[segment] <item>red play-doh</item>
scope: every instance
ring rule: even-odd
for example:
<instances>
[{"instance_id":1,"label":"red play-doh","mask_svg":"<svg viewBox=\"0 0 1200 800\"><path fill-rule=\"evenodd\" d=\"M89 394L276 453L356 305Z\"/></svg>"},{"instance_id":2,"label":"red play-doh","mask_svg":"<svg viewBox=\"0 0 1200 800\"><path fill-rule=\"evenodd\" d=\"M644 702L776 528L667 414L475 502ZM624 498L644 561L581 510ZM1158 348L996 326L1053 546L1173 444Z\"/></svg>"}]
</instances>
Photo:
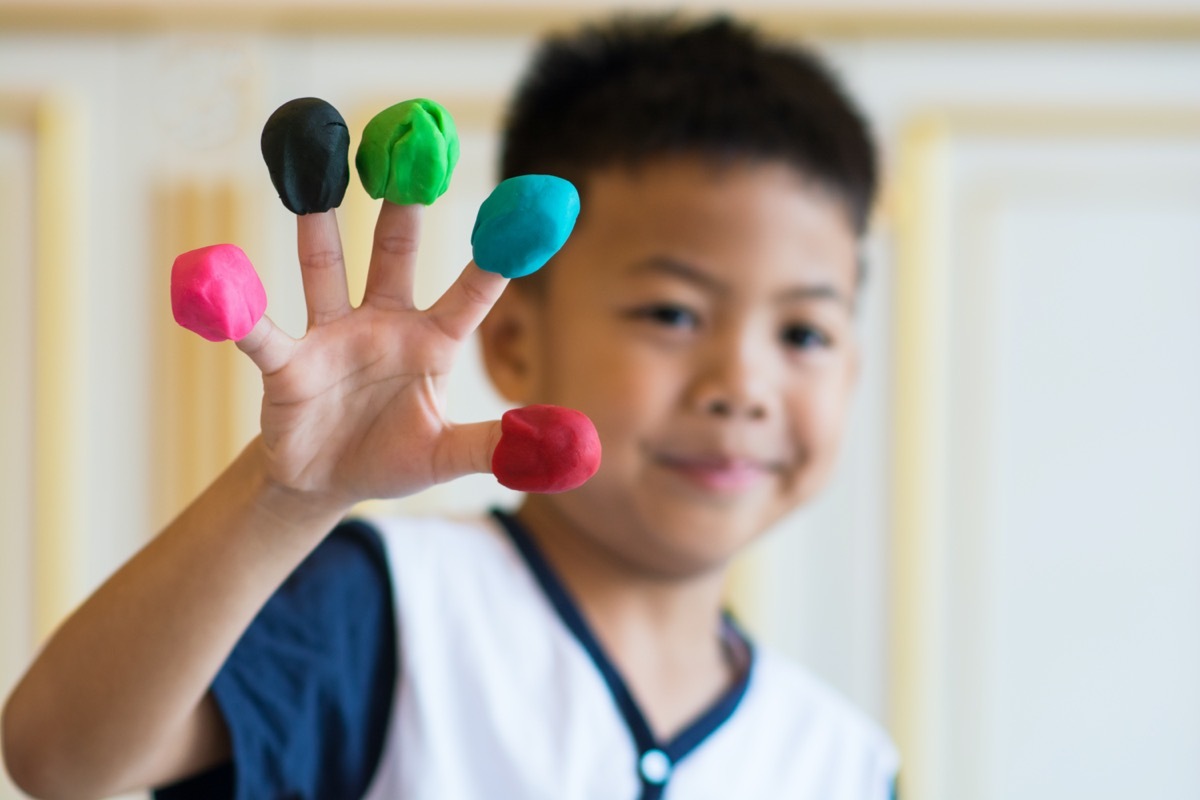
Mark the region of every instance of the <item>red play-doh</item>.
<instances>
[{"instance_id":1,"label":"red play-doh","mask_svg":"<svg viewBox=\"0 0 1200 800\"><path fill-rule=\"evenodd\" d=\"M601 447L595 427L587 416L575 410L549 405L532 405L506 412L501 419L502 437L493 454L492 469L497 480L506 487L522 492L553 493L577 488L594 475L600 465Z\"/></svg>"},{"instance_id":2,"label":"red play-doh","mask_svg":"<svg viewBox=\"0 0 1200 800\"><path fill-rule=\"evenodd\" d=\"M210 341L239 340L246 336L264 314L267 302L265 290L249 259L239 247L231 244L218 244L186 252L178 256L173 264L171 280L171 298L173 314L177 323Z\"/></svg>"}]
</instances>

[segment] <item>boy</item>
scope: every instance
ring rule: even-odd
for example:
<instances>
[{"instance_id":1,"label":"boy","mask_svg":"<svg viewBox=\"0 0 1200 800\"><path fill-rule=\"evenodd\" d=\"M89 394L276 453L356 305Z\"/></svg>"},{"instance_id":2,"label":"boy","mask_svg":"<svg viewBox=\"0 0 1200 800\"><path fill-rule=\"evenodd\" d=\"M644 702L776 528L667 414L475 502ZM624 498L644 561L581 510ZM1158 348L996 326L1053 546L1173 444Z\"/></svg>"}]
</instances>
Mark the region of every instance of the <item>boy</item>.
<instances>
[{"instance_id":1,"label":"boy","mask_svg":"<svg viewBox=\"0 0 1200 800\"><path fill-rule=\"evenodd\" d=\"M861 117L811 56L775 48L724 20L692 25L659 20L620 23L548 42L518 92L505 130L504 176L549 172L576 183L583 206L574 234L543 272L512 285L471 265L431 310L414 310L410 293L418 224L414 208L383 204L363 304L350 308L333 214L299 217L299 250L309 321L307 336L294 342L264 320L239 345L264 372L263 432L202 496L91 598L50 642L8 702L4 720L5 758L16 780L37 796L99 795L138 786L166 786L159 796L265 798L887 798L897 763L886 736L813 679L750 643L720 608L724 570L737 552L816 491L830 472L858 367L854 323L858 251L876 181L873 151ZM354 502L403 495L488 466L499 434L497 423L454 426L441 417L443 383L455 350L480 323L485 365L498 390L514 404L549 403L582 410L594 421L605 451L599 473L579 490L527 497L516 512L479 520L374 520L337 524Z\"/></svg>"}]
</instances>

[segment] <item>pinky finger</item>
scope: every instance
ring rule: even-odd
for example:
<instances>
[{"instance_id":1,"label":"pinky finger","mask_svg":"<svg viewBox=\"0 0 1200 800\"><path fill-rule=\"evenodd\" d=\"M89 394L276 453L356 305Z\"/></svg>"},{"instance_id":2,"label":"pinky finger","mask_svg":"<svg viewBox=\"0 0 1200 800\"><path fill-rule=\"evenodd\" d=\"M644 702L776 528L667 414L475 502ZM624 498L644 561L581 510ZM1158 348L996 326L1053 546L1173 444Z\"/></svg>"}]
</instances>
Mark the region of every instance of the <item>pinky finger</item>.
<instances>
[{"instance_id":1,"label":"pinky finger","mask_svg":"<svg viewBox=\"0 0 1200 800\"><path fill-rule=\"evenodd\" d=\"M265 314L258 321L246 336L236 342L237 347L247 354L265 376L279 371L290 361L296 341L275 325Z\"/></svg>"}]
</instances>

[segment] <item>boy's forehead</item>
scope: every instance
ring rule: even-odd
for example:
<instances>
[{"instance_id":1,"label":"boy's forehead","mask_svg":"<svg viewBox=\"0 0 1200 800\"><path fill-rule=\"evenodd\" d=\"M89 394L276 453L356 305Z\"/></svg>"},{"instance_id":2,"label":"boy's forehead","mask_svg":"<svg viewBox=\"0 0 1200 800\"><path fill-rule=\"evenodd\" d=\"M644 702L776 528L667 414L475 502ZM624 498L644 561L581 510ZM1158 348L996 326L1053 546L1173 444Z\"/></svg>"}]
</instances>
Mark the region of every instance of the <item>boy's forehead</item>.
<instances>
[{"instance_id":1,"label":"boy's forehead","mask_svg":"<svg viewBox=\"0 0 1200 800\"><path fill-rule=\"evenodd\" d=\"M725 223L735 221L768 223L791 220L826 226L829 234L853 242L857 239L844 205L835 193L785 161L739 160L720 161L697 157L674 157L632 165L620 164L590 171L579 183L582 222L592 219L603 224L624 224L651 231L663 230L663 223L684 222L691 216Z\"/></svg>"},{"instance_id":2,"label":"boy's forehead","mask_svg":"<svg viewBox=\"0 0 1200 800\"><path fill-rule=\"evenodd\" d=\"M743 160L724 162L692 157L678 157L631 165L623 164L592 170L580 183L581 211L574 238L577 252L586 263L597 257L606 258L604 273L636 271L639 264L668 261L720 269L735 266L748 277L752 264L771 262L777 282L829 272L844 291L852 291L858 258L858 241L842 202L799 170L786 163Z\"/></svg>"},{"instance_id":3,"label":"boy's forehead","mask_svg":"<svg viewBox=\"0 0 1200 800\"><path fill-rule=\"evenodd\" d=\"M748 194L767 194L773 192L803 196L806 202L832 206L846 210L837 194L802 170L787 161L685 154L673 154L631 163L616 163L592 169L576 180L585 213L591 208L611 216L639 219L636 209L640 206L655 205L667 210L696 208L698 200L724 194L732 201L731 189L740 189L740 198L744 200ZM846 214L847 232L853 237L853 228Z\"/></svg>"}]
</instances>

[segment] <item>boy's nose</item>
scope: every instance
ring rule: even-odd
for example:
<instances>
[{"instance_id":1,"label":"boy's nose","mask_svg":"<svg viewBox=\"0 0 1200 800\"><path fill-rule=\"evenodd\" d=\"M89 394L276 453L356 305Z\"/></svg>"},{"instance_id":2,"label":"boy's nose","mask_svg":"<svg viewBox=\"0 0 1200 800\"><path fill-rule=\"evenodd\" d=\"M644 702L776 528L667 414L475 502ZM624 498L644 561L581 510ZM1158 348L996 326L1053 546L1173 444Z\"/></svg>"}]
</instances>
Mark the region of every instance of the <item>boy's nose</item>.
<instances>
[{"instance_id":1,"label":"boy's nose","mask_svg":"<svg viewBox=\"0 0 1200 800\"><path fill-rule=\"evenodd\" d=\"M765 374L753 351L744 346L732 346L715 355L702 370L693 388L693 407L704 414L722 418L759 420L767 417L769 405L765 384Z\"/></svg>"},{"instance_id":2,"label":"boy's nose","mask_svg":"<svg viewBox=\"0 0 1200 800\"><path fill-rule=\"evenodd\" d=\"M764 405L756 401L741 402L722 397L713 397L707 403L704 410L714 416L731 418L740 416L752 419L761 419L766 417L766 410Z\"/></svg>"}]
</instances>

